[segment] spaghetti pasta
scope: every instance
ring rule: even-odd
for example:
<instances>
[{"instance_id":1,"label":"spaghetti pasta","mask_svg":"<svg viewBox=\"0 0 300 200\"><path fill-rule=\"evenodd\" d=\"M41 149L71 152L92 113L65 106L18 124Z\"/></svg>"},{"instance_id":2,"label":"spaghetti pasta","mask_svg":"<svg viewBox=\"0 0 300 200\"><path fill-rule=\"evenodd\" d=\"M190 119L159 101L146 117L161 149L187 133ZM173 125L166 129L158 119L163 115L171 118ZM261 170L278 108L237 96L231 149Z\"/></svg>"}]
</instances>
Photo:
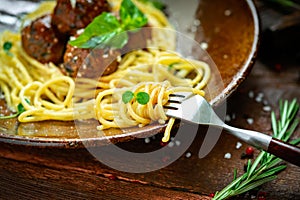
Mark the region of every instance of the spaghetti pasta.
<instances>
[{"instance_id":1,"label":"spaghetti pasta","mask_svg":"<svg viewBox=\"0 0 300 200\"><path fill-rule=\"evenodd\" d=\"M126 53L118 61L118 70L111 74L101 77L97 80L86 78L80 78L74 79L63 74L53 63L43 64L27 55L22 48L20 34L6 31L1 34L0 41L2 47L7 41L13 45L9 52L0 49L0 91L4 94L7 105L12 111L16 111L19 104L22 104L25 110L18 117L19 122L34 122L48 120L54 120L67 121L79 119L97 119L100 124L96 129L101 130L112 128L123 128L135 126L145 126L151 123L156 122L163 124L168 123L164 134L163 141L168 141L170 137L170 132L175 120L166 116L163 106L168 102L169 95L175 92L189 91L199 95L205 95L203 90L210 78L210 69L207 63L196 60L184 58L175 51L175 35L164 36L167 32L162 31L152 32L152 39L148 41L147 48ZM138 1L134 1L138 8L147 15L151 26L162 28L172 28L164 14L151 6ZM122 101L122 94L128 90L134 93L144 92L149 94L150 100L144 105L140 104L134 99L126 104ZM109 0L117 11L120 0Z\"/></svg>"}]
</instances>

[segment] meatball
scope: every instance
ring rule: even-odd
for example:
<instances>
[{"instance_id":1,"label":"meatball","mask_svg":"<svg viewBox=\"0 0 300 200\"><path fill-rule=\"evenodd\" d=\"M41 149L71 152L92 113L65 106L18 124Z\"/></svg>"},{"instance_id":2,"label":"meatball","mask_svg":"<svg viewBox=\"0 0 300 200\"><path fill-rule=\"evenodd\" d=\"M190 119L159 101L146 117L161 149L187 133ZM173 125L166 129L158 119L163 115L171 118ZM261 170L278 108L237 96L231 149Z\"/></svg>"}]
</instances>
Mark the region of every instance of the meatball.
<instances>
[{"instance_id":1,"label":"meatball","mask_svg":"<svg viewBox=\"0 0 300 200\"><path fill-rule=\"evenodd\" d=\"M58 31L63 34L71 35L75 35L76 31L87 26L94 18L100 14L105 11L109 11L109 3L105 0L76 0L75 8L72 6L70 0L57 0L57 4L54 10L53 14L52 25L55 26Z\"/></svg>"},{"instance_id":2,"label":"meatball","mask_svg":"<svg viewBox=\"0 0 300 200\"><path fill-rule=\"evenodd\" d=\"M42 63L47 63L52 62L56 64L61 63L62 61L64 51L66 42L67 42L67 38L61 36L52 28L51 23L51 15L45 15L39 18L38 18L22 29L21 33L22 43L23 48L27 54L36 59Z\"/></svg>"},{"instance_id":3,"label":"meatball","mask_svg":"<svg viewBox=\"0 0 300 200\"><path fill-rule=\"evenodd\" d=\"M117 57L121 55L120 50L106 49L85 49L79 48L69 45L67 45L66 51L64 55L64 62L62 71L66 74L72 77L97 78L100 76L105 76L110 74L116 71L118 67Z\"/></svg>"}]
</instances>

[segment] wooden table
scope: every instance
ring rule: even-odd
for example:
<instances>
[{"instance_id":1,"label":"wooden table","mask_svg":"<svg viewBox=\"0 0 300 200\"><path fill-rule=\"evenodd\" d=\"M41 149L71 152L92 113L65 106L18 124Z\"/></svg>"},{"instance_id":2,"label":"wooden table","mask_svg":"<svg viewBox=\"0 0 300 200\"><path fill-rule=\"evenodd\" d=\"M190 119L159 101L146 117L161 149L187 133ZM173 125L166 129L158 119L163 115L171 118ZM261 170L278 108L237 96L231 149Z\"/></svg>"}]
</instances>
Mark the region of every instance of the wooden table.
<instances>
[{"instance_id":1,"label":"wooden table","mask_svg":"<svg viewBox=\"0 0 300 200\"><path fill-rule=\"evenodd\" d=\"M233 169L237 169L239 174L243 173L246 160L241 159L241 155L248 145L242 143L242 147L237 150L236 145L238 140L224 132L223 132L216 146L205 158L199 159L198 152L203 140L203 135L198 134L196 139L186 153L170 166L153 172L138 174L121 172L110 168L100 163L85 149L71 149L31 148L1 143L0 148L0 199L210 199L209 194L221 189L227 185L233 178ZM250 75L227 101L227 115L228 123L237 127L255 130L271 134L270 112L263 109L266 105L276 110L279 98L290 99L297 97L300 103L300 89L299 58L285 56L276 56L269 60L262 56L271 49L263 48L259 53L258 59ZM293 199L300 199L300 168L287 163L287 169L278 175L277 179L262 186L259 190L266 193L266 198L274 200ZM144 139L140 139L121 144L124 148L133 150L150 149L159 145L158 137L146 144ZM256 199L257 190L235 199ZM293 137L300 137L300 126ZM226 153L232 154L230 159L223 158ZM257 97L262 95L262 101ZM259 152L255 151L255 156Z\"/></svg>"}]
</instances>

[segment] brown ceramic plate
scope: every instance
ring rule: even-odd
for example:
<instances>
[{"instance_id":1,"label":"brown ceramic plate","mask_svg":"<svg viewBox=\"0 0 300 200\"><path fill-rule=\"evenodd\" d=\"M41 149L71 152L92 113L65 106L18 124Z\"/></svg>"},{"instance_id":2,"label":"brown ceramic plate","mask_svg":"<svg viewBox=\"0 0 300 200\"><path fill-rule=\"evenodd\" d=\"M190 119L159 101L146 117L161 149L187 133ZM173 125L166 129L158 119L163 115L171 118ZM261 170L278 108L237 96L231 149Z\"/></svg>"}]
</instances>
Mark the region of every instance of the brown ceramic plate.
<instances>
[{"instance_id":1,"label":"brown ceramic plate","mask_svg":"<svg viewBox=\"0 0 300 200\"><path fill-rule=\"evenodd\" d=\"M207 50L218 69L212 69L212 79L207 88L209 92L209 100L211 104L218 105L230 95L246 77L249 73L256 55L257 48L259 41L259 21L256 9L254 3L250 0L243 1L229 0L217 0L213 1L207 0L191 0L188 6L181 1L176 1L166 0L169 11L171 20L180 32L184 32L187 34L195 33L196 40L200 43L206 43L208 46ZM35 123L19 123L14 119L9 120L0 120L0 142L31 146L69 148L82 146L82 141L94 144L105 144L109 139L114 142L120 142L125 141L139 137L145 137L156 133L164 128L164 125L153 124L142 128L131 128L122 131L118 129L110 129L99 135L95 136L92 130L95 128L95 122L83 123L79 126L81 133L86 133L86 138L79 138L76 127L74 122L63 122L51 121ZM197 30L192 27L196 19L199 19L201 23ZM217 80L222 79L222 85ZM47 138L40 136L47 134Z\"/></svg>"}]
</instances>

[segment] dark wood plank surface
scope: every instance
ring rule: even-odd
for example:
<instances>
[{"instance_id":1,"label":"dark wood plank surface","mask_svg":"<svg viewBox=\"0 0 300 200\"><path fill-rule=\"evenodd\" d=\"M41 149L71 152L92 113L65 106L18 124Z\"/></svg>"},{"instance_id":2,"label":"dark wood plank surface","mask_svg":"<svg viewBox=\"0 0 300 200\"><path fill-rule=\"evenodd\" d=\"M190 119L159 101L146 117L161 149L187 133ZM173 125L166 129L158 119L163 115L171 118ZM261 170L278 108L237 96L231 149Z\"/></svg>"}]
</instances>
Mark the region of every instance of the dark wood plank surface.
<instances>
[{"instance_id":1,"label":"dark wood plank surface","mask_svg":"<svg viewBox=\"0 0 300 200\"><path fill-rule=\"evenodd\" d=\"M241 155L248 145L242 143L242 148L236 149L237 139L223 132L217 144L207 156L201 159L198 158L198 153L204 137L201 132L207 130L203 126L193 143L186 153L191 155L184 154L175 162L167 167L153 172L138 174L121 172L110 168L99 162L85 149L72 149L30 148L23 146L16 146L9 144L1 143L0 148L0 199L139 199L210 199L209 194L221 189L233 179L233 169L237 169L239 174L243 173L245 160L241 159ZM237 127L255 130L271 134L270 111L264 106L270 106L272 110L277 108L279 98L289 99L297 98L300 103L300 74L299 57L286 55L276 56L271 59L265 59L266 50L262 49L259 53L258 59L250 75L227 101L227 114L230 119L228 123ZM300 168L287 163L287 169L278 175L276 180L262 186L259 190L266 193L266 199L278 200L289 199L300 199ZM135 151L156 148L159 144L159 135L146 144L144 138L122 144L121 147ZM252 193L248 193L235 199L257 199L257 190ZM300 127L298 127L293 138L300 137ZM232 154L230 159L223 158L226 153ZM254 151L256 156L258 151Z\"/></svg>"}]
</instances>

